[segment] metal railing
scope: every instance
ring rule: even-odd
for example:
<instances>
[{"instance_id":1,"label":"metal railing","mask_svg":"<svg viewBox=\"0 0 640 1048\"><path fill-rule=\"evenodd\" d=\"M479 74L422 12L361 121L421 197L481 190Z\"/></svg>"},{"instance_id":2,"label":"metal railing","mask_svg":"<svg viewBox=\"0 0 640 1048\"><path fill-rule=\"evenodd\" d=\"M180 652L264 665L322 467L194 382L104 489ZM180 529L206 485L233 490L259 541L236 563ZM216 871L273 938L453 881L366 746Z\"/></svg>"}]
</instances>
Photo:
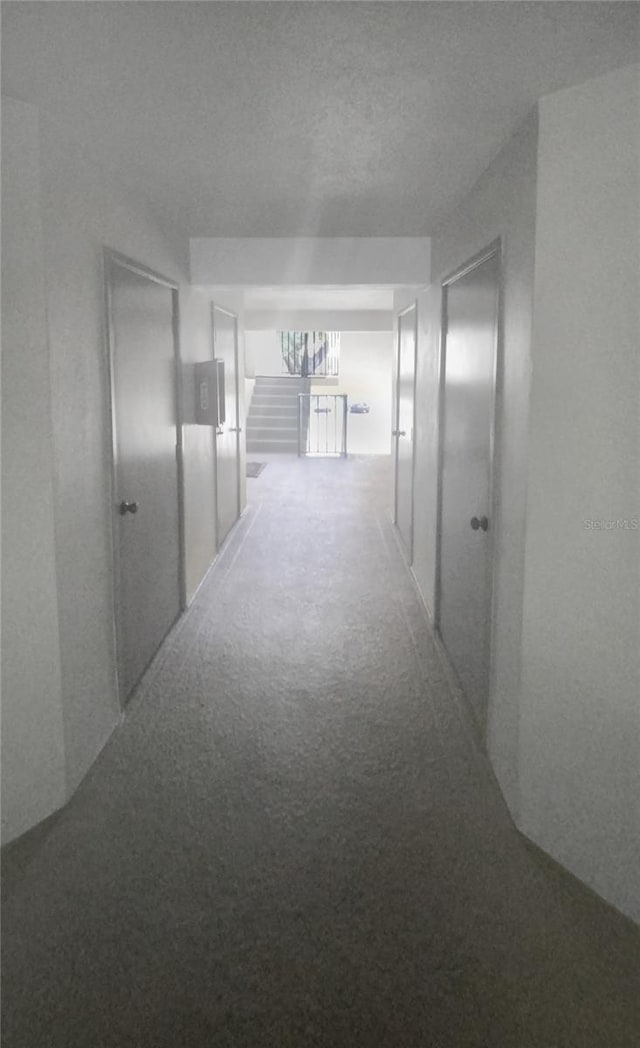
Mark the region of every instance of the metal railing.
<instances>
[{"instance_id":1,"label":"metal railing","mask_svg":"<svg viewBox=\"0 0 640 1048\"><path fill-rule=\"evenodd\" d=\"M299 396L298 431L298 456L347 457L347 437L348 399L346 394L327 394L303 393Z\"/></svg>"},{"instance_id":2,"label":"metal railing","mask_svg":"<svg viewBox=\"0 0 640 1048\"><path fill-rule=\"evenodd\" d=\"M310 332L280 331L280 338L283 373L288 375L326 377L337 377L339 373L339 354L340 338L339 333L327 332Z\"/></svg>"}]
</instances>

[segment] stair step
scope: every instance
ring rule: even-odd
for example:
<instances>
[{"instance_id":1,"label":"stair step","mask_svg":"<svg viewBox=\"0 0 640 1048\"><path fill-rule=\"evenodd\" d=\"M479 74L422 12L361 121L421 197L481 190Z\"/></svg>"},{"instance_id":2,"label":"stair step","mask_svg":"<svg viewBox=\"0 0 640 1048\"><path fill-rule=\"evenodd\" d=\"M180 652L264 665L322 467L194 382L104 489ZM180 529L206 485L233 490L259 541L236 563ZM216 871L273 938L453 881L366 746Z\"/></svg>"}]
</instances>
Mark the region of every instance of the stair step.
<instances>
[{"instance_id":1,"label":"stair step","mask_svg":"<svg viewBox=\"0 0 640 1048\"><path fill-rule=\"evenodd\" d=\"M256 392L265 390L270 391L279 391L300 393L307 391L301 383L293 381L262 381L256 379L253 387Z\"/></svg>"},{"instance_id":2,"label":"stair step","mask_svg":"<svg viewBox=\"0 0 640 1048\"><path fill-rule=\"evenodd\" d=\"M304 380L297 376L292 376L285 375L281 376L256 376L255 379L256 384L277 384L288 383L302 386Z\"/></svg>"},{"instance_id":3,"label":"stair step","mask_svg":"<svg viewBox=\"0 0 640 1048\"><path fill-rule=\"evenodd\" d=\"M254 389L288 389L295 390L299 392L303 390L303 384L298 380L281 380L275 379L271 380L263 379L265 380L256 379Z\"/></svg>"},{"instance_id":4,"label":"stair step","mask_svg":"<svg viewBox=\"0 0 640 1048\"><path fill-rule=\"evenodd\" d=\"M254 395L271 395L293 397L299 396L303 391L299 386L282 383L275 385L260 385L256 384L253 391Z\"/></svg>"},{"instance_id":5,"label":"stair step","mask_svg":"<svg viewBox=\"0 0 640 1048\"><path fill-rule=\"evenodd\" d=\"M287 418L282 418L277 416L262 418L257 418L250 415L247 419L247 430L267 429L271 431L275 429L283 429L289 431L297 432L297 420L295 417Z\"/></svg>"},{"instance_id":6,"label":"stair step","mask_svg":"<svg viewBox=\"0 0 640 1048\"><path fill-rule=\"evenodd\" d=\"M298 443L299 394L308 391L308 380L295 376L256 376L254 388L246 423L247 452L258 456L261 453L298 453Z\"/></svg>"},{"instance_id":7,"label":"stair step","mask_svg":"<svg viewBox=\"0 0 640 1048\"><path fill-rule=\"evenodd\" d=\"M261 453L289 453L296 454L298 451L297 441L283 440L251 440L247 439L247 454L258 455Z\"/></svg>"},{"instance_id":8,"label":"stair step","mask_svg":"<svg viewBox=\"0 0 640 1048\"><path fill-rule=\"evenodd\" d=\"M247 416L253 418L276 418L297 419L299 411L297 405L263 405L259 404L254 406L252 405Z\"/></svg>"},{"instance_id":9,"label":"stair step","mask_svg":"<svg viewBox=\"0 0 640 1048\"><path fill-rule=\"evenodd\" d=\"M298 400L297 396L293 397L288 397L284 395L267 396L254 394L251 404L257 406L289 407L293 406L297 408L298 404Z\"/></svg>"},{"instance_id":10,"label":"stair step","mask_svg":"<svg viewBox=\"0 0 640 1048\"><path fill-rule=\"evenodd\" d=\"M297 444L297 430L280 429L253 429L247 431L247 441L264 440L287 440Z\"/></svg>"},{"instance_id":11,"label":"stair step","mask_svg":"<svg viewBox=\"0 0 640 1048\"><path fill-rule=\"evenodd\" d=\"M305 391L298 387L281 384L282 385L266 386L258 385L254 386L253 396L270 396L285 397L295 399Z\"/></svg>"},{"instance_id":12,"label":"stair step","mask_svg":"<svg viewBox=\"0 0 640 1048\"><path fill-rule=\"evenodd\" d=\"M282 419L284 423L288 425L297 424L299 414L298 410L289 410L279 406L278 410L272 411L266 410L259 406L261 410L250 411L246 419Z\"/></svg>"}]
</instances>

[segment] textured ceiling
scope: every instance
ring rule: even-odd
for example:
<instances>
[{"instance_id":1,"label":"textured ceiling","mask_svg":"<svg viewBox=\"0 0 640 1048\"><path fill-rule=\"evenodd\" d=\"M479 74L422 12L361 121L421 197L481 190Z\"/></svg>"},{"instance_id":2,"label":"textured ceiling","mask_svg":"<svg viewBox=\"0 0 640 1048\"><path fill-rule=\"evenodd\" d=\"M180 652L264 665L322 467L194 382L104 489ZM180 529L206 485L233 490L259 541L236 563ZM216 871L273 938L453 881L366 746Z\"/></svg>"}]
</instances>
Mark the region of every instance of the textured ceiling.
<instances>
[{"instance_id":1,"label":"textured ceiling","mask_svg":"<svg viewBox=\"0 0 640 1048\"><path fill-rule=\"evenodd\" d=\"M126 180L143 186L149 198L185 232L195 236L382 235L426 235L471 186L539 96L638 60L638 3L566 2L198 3L192 2L54 3L3 3L3 80L6 93L44 108L82 137L88 149Z\"/></svg>"}]
</instances>

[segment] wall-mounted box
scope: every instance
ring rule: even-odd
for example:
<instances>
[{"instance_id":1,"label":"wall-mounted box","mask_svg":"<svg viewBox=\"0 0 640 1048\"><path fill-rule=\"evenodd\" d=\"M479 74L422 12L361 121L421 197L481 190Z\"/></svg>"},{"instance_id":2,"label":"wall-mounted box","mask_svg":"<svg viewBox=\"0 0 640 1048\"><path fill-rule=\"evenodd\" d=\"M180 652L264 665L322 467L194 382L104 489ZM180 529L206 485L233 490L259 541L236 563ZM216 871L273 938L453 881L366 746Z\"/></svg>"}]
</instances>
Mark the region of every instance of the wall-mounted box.
<instances>
[{"instance_id":1,"label":"wall-mounted box","mask_svg":"<svg viewBox=\"0 0 640 1048\"><path fill-rule=\"evenodd\" d=\"M195 418L196 424L214 426L218 428L224 424L226 415L225 408L225 387L224 364L223 360L212 360L195 364Z\"/></svg>"}]
</instances>

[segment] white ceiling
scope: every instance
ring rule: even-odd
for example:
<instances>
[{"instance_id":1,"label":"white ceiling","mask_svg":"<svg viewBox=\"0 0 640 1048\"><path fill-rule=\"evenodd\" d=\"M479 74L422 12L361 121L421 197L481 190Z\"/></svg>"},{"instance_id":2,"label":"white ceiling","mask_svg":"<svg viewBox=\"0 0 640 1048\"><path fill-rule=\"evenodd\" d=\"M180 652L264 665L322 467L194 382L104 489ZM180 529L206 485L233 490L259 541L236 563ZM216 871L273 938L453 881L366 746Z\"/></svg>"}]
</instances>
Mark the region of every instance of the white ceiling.
<instances>
[{"instance_id":1,"label":"white ceiling","mask_svg":"<svg viewBox=\"0 0 640 1048\"><path fill-rule=\"evenodd\" d=\"M152 201L187 234L195 236L428 236L454 203L467 191L540 96L638 60L638 2L513 2L251 3L135 2L61 3L3 2L3 84L7 94L36 104L73 129L102 163L143 188Z\"/></svg>"},{"instance_id":2,"label":"white ceiling","mask_svg":"<svg viewBox=\"0 0 640 1048\"><path fill-rule=\"evenodd\" d=\"M245 308L252 310L368 310L391 310L393 306L393 289L352 286L331 287L327 286L297 286L295 287L267 287L246 289L244 293Z\"/></svg>"}]
</instances>

